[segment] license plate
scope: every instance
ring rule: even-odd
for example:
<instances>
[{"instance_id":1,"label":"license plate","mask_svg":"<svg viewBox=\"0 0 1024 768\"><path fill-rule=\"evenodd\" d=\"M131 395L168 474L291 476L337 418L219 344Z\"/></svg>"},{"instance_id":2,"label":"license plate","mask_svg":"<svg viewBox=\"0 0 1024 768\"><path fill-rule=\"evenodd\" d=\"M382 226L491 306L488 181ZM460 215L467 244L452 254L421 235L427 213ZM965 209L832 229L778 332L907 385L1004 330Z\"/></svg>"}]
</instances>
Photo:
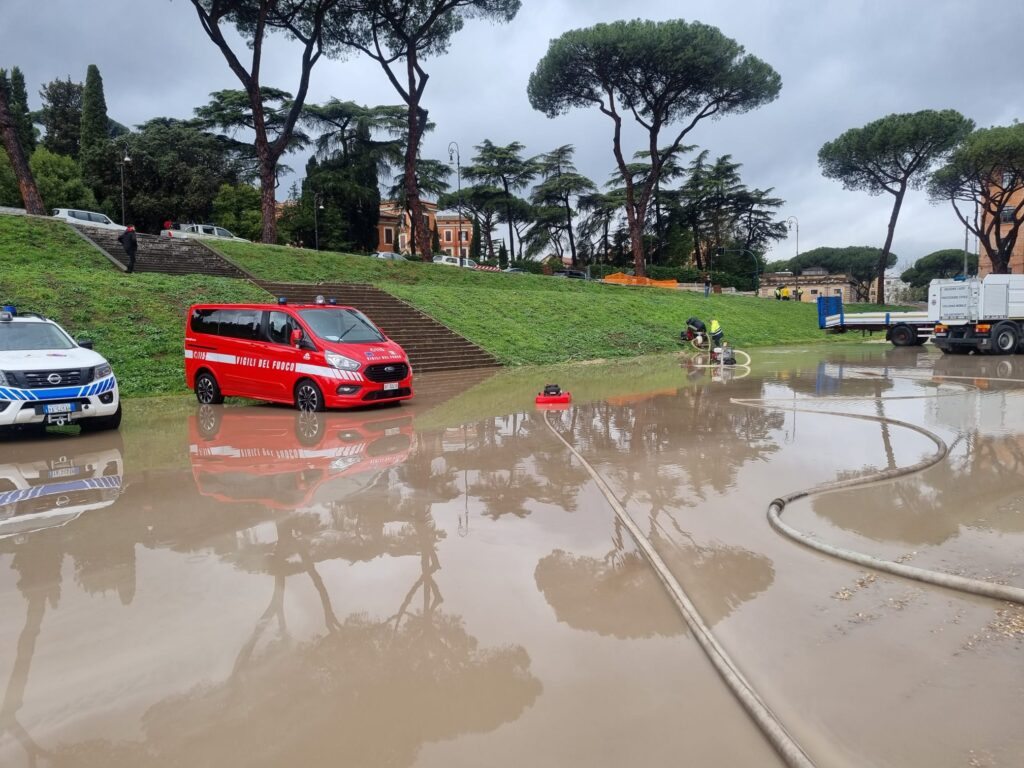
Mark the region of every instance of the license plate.
<instances>
[{"instance_id":1,"label":"license plate","mask_svg":"<svg viewBox=\"0 0 1024 768\"><path fill-rule=\"evenodd\" d=\"M383 386L383 390L386 391L396 390L400 387L398 382L392 382L390 383L385 383Z\"/></svg>"},{"instance_id":2,"label":"license plate","mask_svg":"<svg viewBox=\"0 0 1024 768\"><path fill-rule=\"evenodd\" d=\"M76 476L82 472L82 467L67 467L69 468L51 470L51 471L47 473L47 479L52 479Z\"/></svg>"},{"instance_id":3,"label":"license plate","mask_svg":"<svg viewBox=\"0 0 1024 768\"><path fill-rule=\"evenodd\" d=\"M57 403L44 405L43 414L55 414L70 413L77 410L77 403Z\"/></svg>"}]
</instances>

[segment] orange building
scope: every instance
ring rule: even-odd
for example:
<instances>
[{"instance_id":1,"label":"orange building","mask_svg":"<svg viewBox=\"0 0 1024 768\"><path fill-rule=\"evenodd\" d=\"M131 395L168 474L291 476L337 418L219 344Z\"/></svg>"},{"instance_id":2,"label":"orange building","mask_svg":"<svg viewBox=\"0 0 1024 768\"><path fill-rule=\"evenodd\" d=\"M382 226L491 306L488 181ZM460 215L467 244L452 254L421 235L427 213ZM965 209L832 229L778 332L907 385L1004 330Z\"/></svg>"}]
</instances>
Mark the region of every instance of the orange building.
<instances>
[{"instance_id":1,"label":"orange building","mask_svg":"<svg viewBox=\"0 0 1024 768\"><path fill-rule=\"evenodd\" d=\"M1011 227L1014 216L1014 209L1021 203L1021 199L1024 195L1024 188L1018 188L1007 195L1000 187L993 185L994 189L992 197L997 199L1003 196L1006 201L1000 213L1000 234L1006 233ZM1010 273L1019 274L1024 273L1024 226L1022 226L1012 252L1008 265ZM979 247L979 276L983 277L992 272L992 263L984 247ZM981 231L985 232L991 221L991 214L984 210L984 205L982 214ZM1012 183L1011 179L1004 179L1004 185Z\"/></svg>"},{"instance_id":2,"label":"orange building","mask_svg":"<svg viewBox=\"0 0 1024 768\"><path fill-rule=\"evenodd\" d=\"M472 239L472 220L455 212L438 212L436 203L422 201L424 217L428 231L432 233L437 232L442 254L468 257ZM381 201L378 226L378 252L395 252L407 255L411 253L411 218L407 210L397 201Z\"/></svg>"}]
</instances>

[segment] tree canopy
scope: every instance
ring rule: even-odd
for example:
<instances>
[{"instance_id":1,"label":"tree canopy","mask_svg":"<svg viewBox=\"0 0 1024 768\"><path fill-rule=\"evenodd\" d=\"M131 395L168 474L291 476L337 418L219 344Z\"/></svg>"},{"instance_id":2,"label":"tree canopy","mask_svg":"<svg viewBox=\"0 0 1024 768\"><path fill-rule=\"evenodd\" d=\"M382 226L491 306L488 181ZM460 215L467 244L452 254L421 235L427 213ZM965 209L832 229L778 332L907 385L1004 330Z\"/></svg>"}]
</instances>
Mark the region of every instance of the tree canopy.
<instances>
[{"instance_id":1,"label":"tree canopy","mask_svg":"<svg viewBox=\"0 0 1024 768\"><path fill-rule=\"evenodd\" d=\"M947 279L963 274L964 270L965 251L959 248L938 250L919 259L908 269L901 274L901 279L915 288L927 287L933 279ZM968 274L976 274L978 266L978 255L967 253L967 264Z\"/></svg>"},{"instance_id":2,"label":"tree canopy","mask_svg":"<svg viewBox=\"0 0 1024 768\"><path fill-rule=\"evenodd\" d=\"M422 66L426 57L446 53L453 35L462 29L467 18L480 18L500 22L512 21L521 6L520 0L363 0L353 14L335 14L328 28L328 38L361 51L380 65L394 88L407 106L407 123L404 177L405 195L414 226L413 241L419 243L425 261L430 259L431 251L421 204L417 177L420 143L428 123L428 111L422 105L422 98L429 76Z\"/></svg>"},{"instance_id":3,"label":"tree canopy","mask_svg":"<svg viewBox=\"0 0 1024 768\"><path fill-rule=\"evenodd\" d=\"M626 209L636 273L643 276L645 269L643 231L648 205L665 163L683 148L683 139L703 119L744 112L776 99L781 87L781 77L767 63L745 52L742 46L713 27L699 22L634 20L616 22L568 32L552 42L529 80L528 93L532 107L553 118L576 107L596 107L614 121L613 151L625 184ZM622 149L622 115L629 113L646 132L650 164L648 173L634 180ZM670 140L663 147L660 141L661 131L675 124Z\"/></svg>"},{"instance_id":4,"label":"tree canopy","mask_svg":"<svg viewBox=\"0 0 1024 768\"><path fill-rule=\"evenodd\" d=\"M953 150L973 130L973 122L954 110L923 110L915 113L892 114L859 128L850 129L834 140L823 145L819 152L819 163L824 177L840 180L846 189L865 191L873 195L887 193L893 196L894 200L885 241L876 269L878 303L884 303L884 278L895 227L907 188L919 188L926 182L929 169Z\"/></svg>"},{"instance_id":5,"label":"tree canopy","mask_svg":"<svg viewBox=\"0 0 1024 768\"><path fill-rule=\"evenodd\" d=\"M1024 218L1024 196L1020 193L1024 185L1024 123L1010 126L980 129L970 134L944 165L933 174L928 186L929 194L934 201L950 201L958 218L977 238L990 262L993 273L1006 273Z\"/></svg>"}]
</instances>

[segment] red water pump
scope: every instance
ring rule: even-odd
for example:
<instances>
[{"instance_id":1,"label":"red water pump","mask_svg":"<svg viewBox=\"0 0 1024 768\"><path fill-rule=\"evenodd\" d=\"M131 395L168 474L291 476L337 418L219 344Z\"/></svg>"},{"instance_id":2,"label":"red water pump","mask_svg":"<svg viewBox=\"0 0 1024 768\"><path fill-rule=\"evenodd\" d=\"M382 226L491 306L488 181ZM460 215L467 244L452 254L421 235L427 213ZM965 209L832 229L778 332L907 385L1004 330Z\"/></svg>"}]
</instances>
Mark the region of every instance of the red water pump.
<instances>
[{"instance_id":1,"label":"red water pump","mask_svg":"<svg viewBox=\"0 0 1024 768\"><path fill-rule=\"evenodd\" d=\"M567 392L562 392L558 384L549 384L544 387L543 392L538 393L535 399L536 405L568 405L571 401L571 393Z\"/></svg>"}]
</instances>

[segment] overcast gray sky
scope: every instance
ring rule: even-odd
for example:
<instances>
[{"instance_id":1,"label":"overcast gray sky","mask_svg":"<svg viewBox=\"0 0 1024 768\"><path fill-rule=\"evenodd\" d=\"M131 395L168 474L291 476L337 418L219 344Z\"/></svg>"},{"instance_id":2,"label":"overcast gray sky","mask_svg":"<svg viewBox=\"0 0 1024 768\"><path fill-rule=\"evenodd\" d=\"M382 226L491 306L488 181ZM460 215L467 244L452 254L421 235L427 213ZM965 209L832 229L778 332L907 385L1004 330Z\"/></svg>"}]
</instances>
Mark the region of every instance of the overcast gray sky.
<instances>
[{"instance_id":1,"label":"overcast gray sky","mask_svg":"<svg viewBox=\"0 0 1024 768\"><path fill-rule=\"evenodd\" d=\"M820 175L815 156L823 143L889 113L955 108L982 127L1008 124L1021 116L1024 93L1013 61L1024 31L1024 3L1013 0L999 4L997 13L969 0L631 0L523 0L521 12L510 25L471 22L453 41L448 55L424 63L430 77L423 100L438 128L425 141L424 156L446 160L448 142L457 141L465 165L483 138L502 145L518 139L534 155L568 143L576 145L579 170L602 184L613 169L610 120L595 110L579 110L551 121L531 108L526 97L526 81L551 40L567 30L625 18L687 19L714 25L780 72L784 86L776 102L750 113L699 124L688 140L715 155L731 153L749 187L768 188L787 201L780 216L798 218L800 252L819 246L883 245L892 198L848 191ZM27 78L33 108L39 107L38 86L58 76L83 81L87 64L96 63L102 72L110 117L131 126L156 116L187 117L217 89L240 87L218 51L203 34L189 0L0 0L0 67L21 66ZM949 205L930 205L924 191L911 193L903 207L893 247L903 265L936 249L963 247L964 235ZM318 102L334 97L370 104L399 103L380 66L355 54L344 61L322 61L314 71L308 100ZM296 49L277 39L265 59L263 83L294 91L297 84ZM769 253L770 260L795 255L796 243L793 235ZM302 171L304 158L293 158L289 164ZM630 149L640 148L639 136L633 134Z\"/></svg>"}]
</instances>

